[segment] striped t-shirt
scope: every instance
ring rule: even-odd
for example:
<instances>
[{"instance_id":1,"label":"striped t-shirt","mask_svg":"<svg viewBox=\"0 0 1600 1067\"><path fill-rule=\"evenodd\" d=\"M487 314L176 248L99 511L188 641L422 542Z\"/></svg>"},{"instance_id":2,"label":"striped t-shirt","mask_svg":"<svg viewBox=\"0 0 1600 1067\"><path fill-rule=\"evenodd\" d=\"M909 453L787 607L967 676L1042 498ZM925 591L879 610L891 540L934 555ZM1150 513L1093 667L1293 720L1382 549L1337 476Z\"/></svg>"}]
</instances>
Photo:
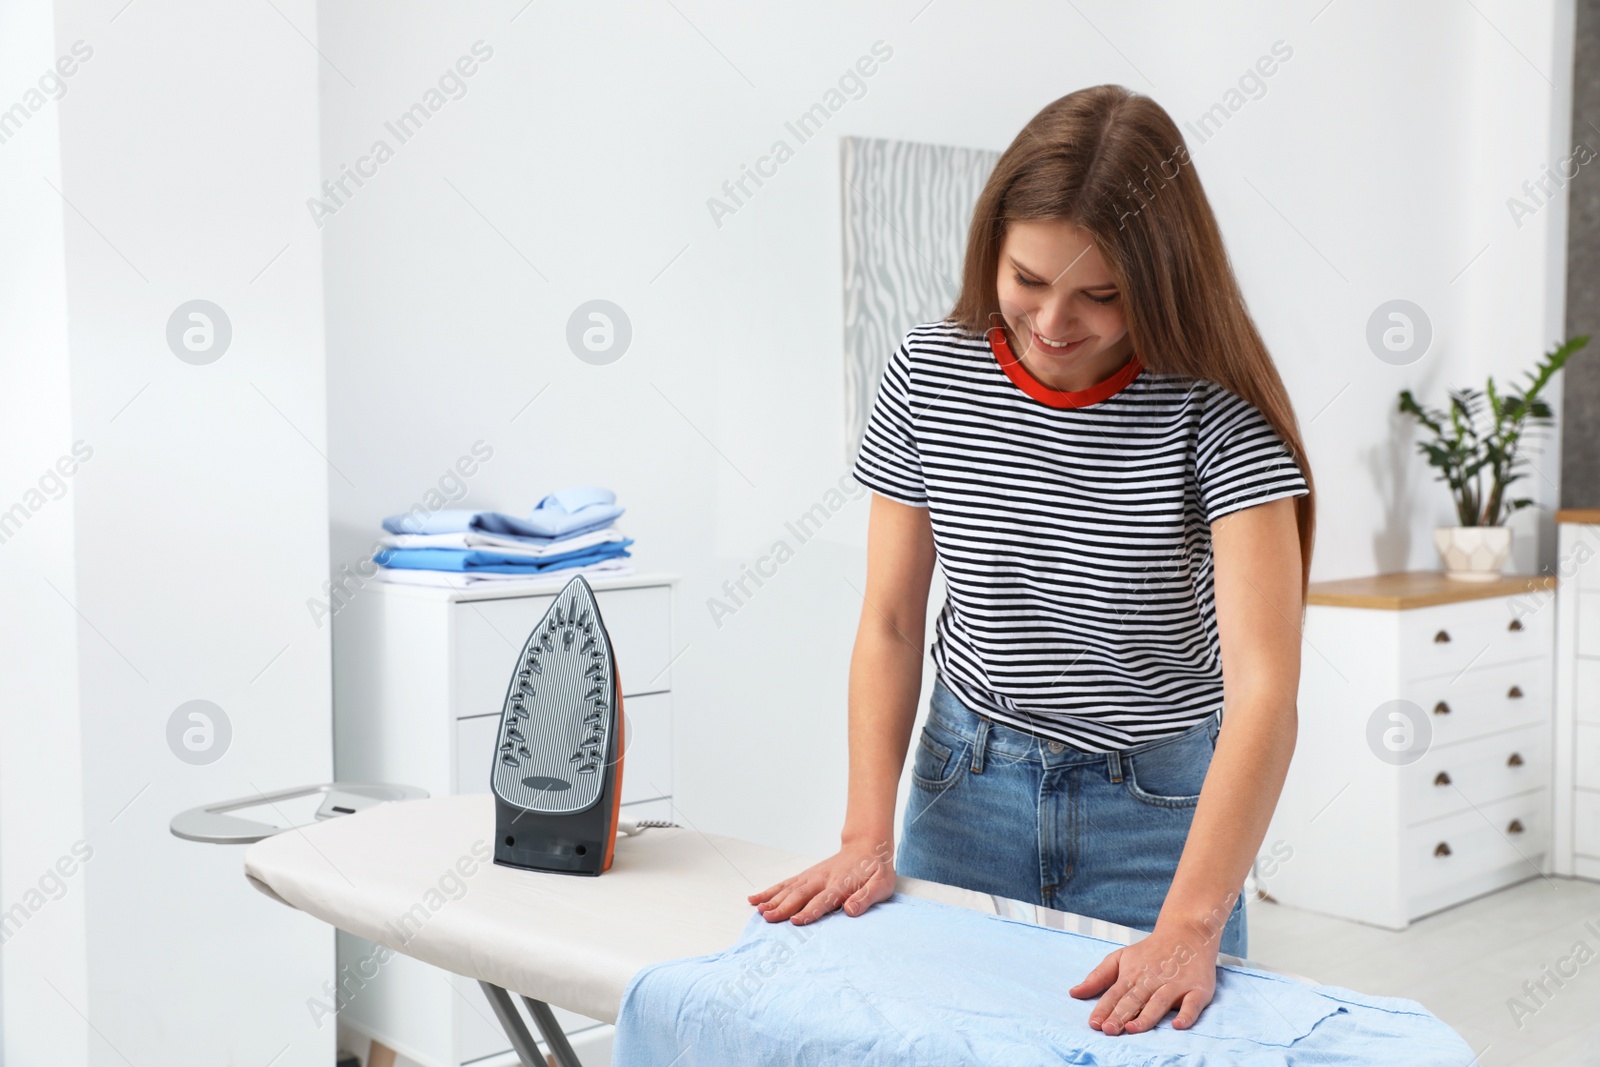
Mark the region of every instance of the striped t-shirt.
<instances>
[{"instance_id":1,"label":"striped t-shirt","mask_svg":"<svg viewBox=\"0 0 1600 1067\"><path fill-rule=\"evenodd\" d=\"M1109 379L1081 392L1054 391L1033 378L1006 348L952 323L915 326L888 360L852 472L859 483L898 502L927 508L947 591L931 652L940 678L966 705L1002 723L1097 753L1180 733L1223 707L1223 679L1214 601L1210 522L1229 512L1310 490L1283 441L1255 406L1213 382L1150 372L1136 356Z\"/></svg>"}]
</instances>

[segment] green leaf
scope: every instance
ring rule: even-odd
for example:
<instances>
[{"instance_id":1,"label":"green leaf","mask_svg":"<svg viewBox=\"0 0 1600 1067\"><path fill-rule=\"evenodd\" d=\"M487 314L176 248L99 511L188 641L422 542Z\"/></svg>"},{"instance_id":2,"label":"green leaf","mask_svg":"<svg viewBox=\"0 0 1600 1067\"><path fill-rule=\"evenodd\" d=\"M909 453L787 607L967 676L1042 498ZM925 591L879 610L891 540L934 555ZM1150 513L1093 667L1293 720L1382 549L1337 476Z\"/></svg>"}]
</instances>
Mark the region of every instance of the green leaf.
<instances>
[{"instance_id":1,"label":"green leaf","mask_svg":"<svg viewBox=\"0 0 1600 1067\"><path fill-rule=\"evenodd\" d=\"M1486 390L1465 387L1447 390L1448 404L1444 410L1430 411L1420 404L1409 388L1399 392L1398 410L1413 417L1434 436L1432 440L1418 440L1417 449L1438 472L1437 479L1448 484L1462 525L1493 524L1503 515L1533 504L1527 497L1504 503L1506 488L1526 476L1527 461L1520 453L1524 433L1547 426L1554 420L1553 409L1538 394L1571 356L1585 347L1591 338L1581 334L1558 344L1537 362L1534 370L1523 372L1528 383L1502 395L1492 375L1486 377Z\"/></svg>"}]
</instances>

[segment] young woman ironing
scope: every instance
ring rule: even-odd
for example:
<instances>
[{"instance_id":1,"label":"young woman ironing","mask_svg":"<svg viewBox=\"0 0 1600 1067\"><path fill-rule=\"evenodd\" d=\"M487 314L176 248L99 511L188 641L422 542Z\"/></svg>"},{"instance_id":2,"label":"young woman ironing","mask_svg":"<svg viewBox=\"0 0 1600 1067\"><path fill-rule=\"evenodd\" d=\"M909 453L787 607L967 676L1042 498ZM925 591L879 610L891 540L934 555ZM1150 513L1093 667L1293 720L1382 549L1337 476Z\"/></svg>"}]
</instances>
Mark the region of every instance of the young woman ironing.
<instances>
[{"instance_id":1,"label":"young woman ironing","mask_svg":"<svg viewBox=\"0 0 1600 1067\"><path fill-rule=\"evenodd\" d=\"M770 921L810 922L839 907L853 917L892 894L897 873L1010 897L1151 931L1145 939L1111 953L1069 993L1098 1000L1089 1021L1107 1034L1148 1030L1176 1008L1175 1027L1191 1027L1214 993L1217 953L1246 954L1243 882L1261 845L1294 749L1301 621L1314 532L1314 487L1287 392L1241 298L1211 210L1177 128L1159 104L1116 85L1073 92L1040 111L1003 154L975 208L959 298L946 320L913 327L884 370L853 474L874 492L869 521L867 588L849 676L849 805L838 854L749 898ZM937 560L947 588L931 652L936 671L927 720L917 741L898 855L893 855L895 799L920 696L929 586Z\"/></svg>"}]
</instances>

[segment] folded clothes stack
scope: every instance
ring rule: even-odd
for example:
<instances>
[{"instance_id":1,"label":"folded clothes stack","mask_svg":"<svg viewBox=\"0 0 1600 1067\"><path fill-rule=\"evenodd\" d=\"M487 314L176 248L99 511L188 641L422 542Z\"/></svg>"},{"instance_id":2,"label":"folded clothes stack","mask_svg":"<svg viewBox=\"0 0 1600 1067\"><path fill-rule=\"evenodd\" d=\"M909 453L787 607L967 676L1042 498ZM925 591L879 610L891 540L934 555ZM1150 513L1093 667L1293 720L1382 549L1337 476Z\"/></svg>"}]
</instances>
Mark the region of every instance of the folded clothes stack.
<instances>
[{"instance_id":1,"label":"folded clothes stack","mask_svg":"<svg viewBox=\"0 0 1600 1067\"><path fill-rule=\"evenodd\" d=\"M634 542L613 525L623 511L611 490L587 486L563 489L542 498L528 515L519 516L489 511L441 510L425 514L418 511L385 518L381 550L373 557L380 581L456 587L532 579L554 572L617 576L633 573L627 549Z\"/></svg>"}]
</instances>

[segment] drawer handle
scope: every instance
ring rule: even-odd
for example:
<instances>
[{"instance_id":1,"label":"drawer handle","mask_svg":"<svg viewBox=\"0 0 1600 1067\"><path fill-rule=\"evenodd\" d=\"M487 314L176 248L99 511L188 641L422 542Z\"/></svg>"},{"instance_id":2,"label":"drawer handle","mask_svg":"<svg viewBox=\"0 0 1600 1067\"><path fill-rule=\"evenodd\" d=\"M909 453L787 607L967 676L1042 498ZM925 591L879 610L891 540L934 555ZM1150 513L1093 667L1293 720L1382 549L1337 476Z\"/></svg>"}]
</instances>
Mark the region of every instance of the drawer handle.
<instances>
[{"instance_id":1,"label":"drawer handle","mask_svg":"<svg viewBox=\"0 0 1600 1067\"><path fill-rule=\"evenodd\" d=\"M1441 771L1436 776L1433 784L1436 786L1446 786L1451 784L1451 779L1447 772Z\"/></svg>"},{"instance_id":2,"label":"drawer handle","mask_svg":"<svg viewBox=\"0 0 1600 1067\"><path fill-rule=\"evenodd\" d=\"M1513 767L1524 766L1524 761L1518 752L1513 752L1508 759L1507 765Z\"/></svg>"},{"instance_id":3,"label":"drawer handle","mask_svg":"<svg viewBox=\"0 0 1600 1067\"><path fill-rule=\"evenodd\" d=\"M1442 857L1451 855L1451 850L1449 846L1446 842L1440 842L1436 847L1433 853L1435 857Z\"/></svg>"},{"instance_id":4,"label":"drawer handle","mask_svg":"<svg viewBox=\"0 0 1600 1067\"><path fill-rule=\"evenodd\" d=\"M1434 714L1440 715L1449 714L1451 709L1447 703L1441 700L1435 706L1433 710Z\"/></svg>"},{"instance_id":5,"label":"drawer handle","mask_svg":"<svg viewBox=\"0 0 1600 1067\"><path fill-rule=\"evenodd\" d=\"M1436 633L1433 639L1435 644L1449 643L1451 638L1447 631L1442 629Z\"/></svg>"},{"instance_id":6,"label":"drawer handle","mask_svg":"<svg viewBox=\"0 0 1600 1067\"><path fill-rule=\"evenodd\" d=\"M1519 699L1524 697L1524 693L1519 686L1514 685L1508 690L1507 697L1511 699Z\"/></svg>"},{"instance_id":7,"label":"drawer handle","mask_svg":"<svg viewBox=\"0 0 1600 1067\"><path fill-rule=\"evenodd\" d=\"M1522 631L1524 628L1520 620L1516 619L1512 619L1508 626L1508 630L1514 632Z\"/></svg>"},{"instance_id":8,"label":"drawer handle","mask_svg":"<svg viewBox=\"0 0 1600 1067\"><path fill-rule=\"evenodd\" d=\"M1507 832L1511 834L1519 834L1524 832L1524 827L1520 820L1514 818L1508 825Z\"/></svg>"}]
</instances>

